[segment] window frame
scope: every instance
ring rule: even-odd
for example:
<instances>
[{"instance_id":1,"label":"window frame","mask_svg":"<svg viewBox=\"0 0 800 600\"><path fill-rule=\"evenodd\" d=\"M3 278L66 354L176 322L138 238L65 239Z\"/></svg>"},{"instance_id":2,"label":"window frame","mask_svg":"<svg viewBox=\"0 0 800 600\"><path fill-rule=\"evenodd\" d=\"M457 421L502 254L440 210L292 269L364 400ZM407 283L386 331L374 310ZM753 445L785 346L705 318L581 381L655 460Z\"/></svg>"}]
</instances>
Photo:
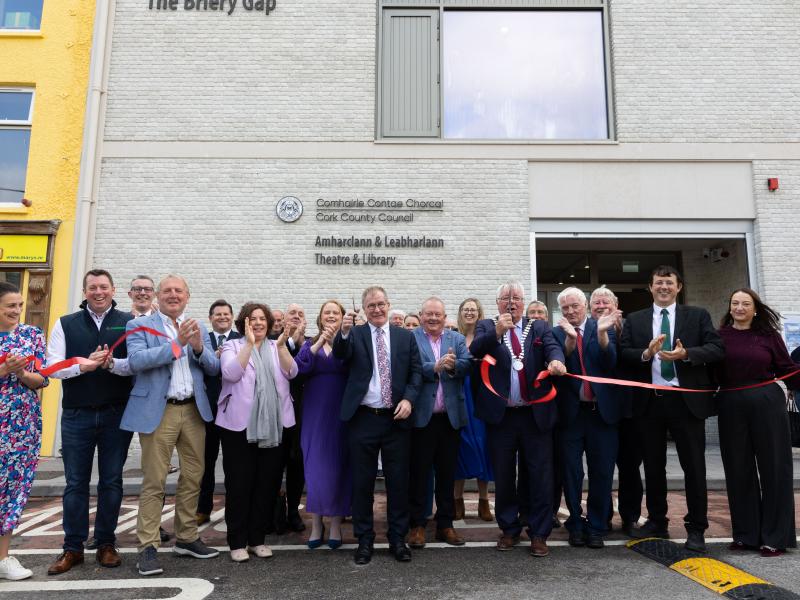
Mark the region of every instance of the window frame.
<instances>
[{"instance_id":1,"label":"window frame","mask_svg":"<svg viewBox=\"0 0 800 600\"><path fill-rule=\"evenodd\" d=\"M39 26L35 28L18 28L4 27L3 24L5 20L5 8L0 14L0 36L4 33L14 34L25 33L34 33L41 32L44 13L44 8L45 0L41 0L41 8L39 18ZM1 5L4 0L0 0Z\"/></svg>"},{"instance_id":2,"label":"window frame","mask_svg":"<svg viewBox=\"0 0 800 600\"><path fill-rule=\"evenodd\" d=\"M26 93L30 94L30 100L28 116L26 120L0 120L0 130L26 130L32 133L32 123L36 92L34 87L22 87L0 86L0 94L7 93ZM25 163L26 175L22 193L24 199L27 185L27 178L28 162L30 158L30 146ZM0 201L0 207L5 208L23 206L18 202Z\"/></svg>"},{"instance_id":3,"label":"window frame","mask_svg":"<svg viewBox=\"0 0 800 600\"><path fill-rule=\"evenodd\" d=\"M512 144L541 143L548 144L605 143L617 141L614 99L613 66L610 32L610 10L607 0L417 0L377 0L377 13L375 123L375 141L402 142L497 144ZM600 12L602 25L607 137L601 139L495 138L447 138L443 136L444 126L444 87L441 82L444 76L443 48L446 32L443 25L445 11L553 11ZM384 11L389 10L395 11L404 9L410 11L424 9L439 11L438 57L439 65L439 83L434 95L438 97L438 136L393 135L385 133L386 129L383 112L384 46Z\"/></svg>"}]
</instances>

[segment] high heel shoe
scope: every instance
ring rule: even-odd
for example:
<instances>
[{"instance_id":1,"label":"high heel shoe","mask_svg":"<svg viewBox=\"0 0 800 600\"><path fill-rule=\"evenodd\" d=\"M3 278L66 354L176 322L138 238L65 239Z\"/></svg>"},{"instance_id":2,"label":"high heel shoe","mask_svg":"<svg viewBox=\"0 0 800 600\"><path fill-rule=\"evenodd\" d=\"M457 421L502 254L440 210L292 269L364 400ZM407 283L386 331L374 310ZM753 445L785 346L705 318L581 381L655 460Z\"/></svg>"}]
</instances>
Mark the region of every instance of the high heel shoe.
<instances>
[{"instance_id":1,"label":"high heel shoe","mask_svg":"<svg viewBox=\"0 0 800 600\"><path fill-rule=\"evenodd\" d=\"M328 543L328 545L331 550L335 550L339 548L342 544L342 540L340 539L329 538Z\"/></svg>"},{"instance_id":2,"label":"high heel shoe","mask_svg":"<svg viewBox=\"0 0 800 600\"><path fill-rule=\"evenodd\" d=\"M319 548L323 544L324 532L324 525L319 539L310 539L306 542L309 549L314 549Z\"/></svg>"}]
</instances>

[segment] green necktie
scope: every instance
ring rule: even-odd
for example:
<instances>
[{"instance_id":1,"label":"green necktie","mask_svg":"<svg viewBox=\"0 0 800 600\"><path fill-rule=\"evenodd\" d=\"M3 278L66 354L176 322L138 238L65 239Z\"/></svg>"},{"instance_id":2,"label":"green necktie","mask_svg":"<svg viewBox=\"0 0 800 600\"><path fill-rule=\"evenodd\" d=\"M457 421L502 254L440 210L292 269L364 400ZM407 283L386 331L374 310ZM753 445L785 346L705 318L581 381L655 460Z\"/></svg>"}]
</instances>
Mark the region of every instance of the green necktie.
<instances>
[{"instance_id":1,"label":"green necktie","mask_svg":"<svg viewBox=\"0 0 800 600\"><path fill-rule=\"evenodd\" d=\"M665 336L662 346L662 351L672 351L672 345L670 333L670 323L668 310L665 308L661 310L662 317L661 326L661 333ZM660 365L662 377L667 381L672 380L675 376L675 367L673 362L669 361L661 361Z\"/></svg>"}]
</instances>

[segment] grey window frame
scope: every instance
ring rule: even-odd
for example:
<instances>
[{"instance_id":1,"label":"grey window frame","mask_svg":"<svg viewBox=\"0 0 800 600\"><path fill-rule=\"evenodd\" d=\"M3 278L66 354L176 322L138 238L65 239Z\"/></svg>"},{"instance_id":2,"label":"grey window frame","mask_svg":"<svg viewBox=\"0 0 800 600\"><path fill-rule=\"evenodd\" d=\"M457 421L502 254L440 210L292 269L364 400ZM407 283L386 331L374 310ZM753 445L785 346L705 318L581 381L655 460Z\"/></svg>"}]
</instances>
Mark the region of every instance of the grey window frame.
<instances>
[{"instance_id":1,"label":"grey window frame","mask_svg":"<svg viewBox=\"0 0 800 600\"><path fill-rule=\"evenodd\" d=\"M613 65L610 38L610 0L377 0L377 10L375 133L376 141L386 140L412 142L416 140L467 143L522 143L531 142L556 143L573 143L577 141L605 142L616 141L616 128L614 104ZM471 10L544 10L579 11L596 10L601 12L603 28L603 48L605 71L607 137L602 140L542 139L451 139L442 137L442 109L444 101L441 83L442 63L442 41L446 33L440 29L435 50L438 57L438 78L432 95L438 99L436 133L416 134L409 131L388 131L384 124L386 100L384 96L384 81L386 73L384 46L386 42L384 28L387 11L391 14L438 11L438 27L441 28L445 11L454 9Z\"/></svg>"}]
</instances>

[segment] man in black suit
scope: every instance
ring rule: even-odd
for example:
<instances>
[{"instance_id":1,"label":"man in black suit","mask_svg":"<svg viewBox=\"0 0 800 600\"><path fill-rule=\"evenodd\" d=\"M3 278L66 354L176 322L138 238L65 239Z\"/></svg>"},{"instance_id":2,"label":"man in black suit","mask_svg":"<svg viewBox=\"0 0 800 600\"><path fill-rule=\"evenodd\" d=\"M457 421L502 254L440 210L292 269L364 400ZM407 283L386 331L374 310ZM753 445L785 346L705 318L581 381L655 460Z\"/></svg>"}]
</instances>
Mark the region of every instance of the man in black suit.
<instances>
[{"instance_id":1,"label":"man in black suit","mask_svg":"<svg viewBox=\"0 0 800 600\"><path fill-rule=\"evenodd\" d=\"M497 522L502 532L497 544L497 550L510 550L519 541L522 528L519 517L519 502L517 492L517 455L523 457L519 468L527 471L530 504L527 517L532 556L543 557L549 553L546 540L552 529L553 503L553 430L558 414L553 401L529 405L528 402L540 399L552 388L547 380L537 388L534 383L539 372L546 369L553 375L562 375L566 372L563 352L546 321L524 319L524 289L520 283L512 281L502 285L497 289L496 302L500 315L495 319L486 319L478 322L470 351L476 359L490 355L497 361L490 371L490 382L496 394L481 384L475 403L475 415L486 423L489 454L495 474L495 510Z\"/></svg>"},{"instance_id":2,"label":"man in black suit","mask_svg":"<svg viewBox=\"0 0 800 600\"><path fill-rule=\"evenodd\" d=\"M215 483L215 466L219 453L220 441L216 426L213 420L206 423L205 454L205 467L198 500L197 517L198 526L209 522L213 506L213 498ZM240 338L240 334L232 329L233 319L232 307L225 299L220 299L211 304L209 311L209 319L212 329L208 333L212 348L219 358L222 344L228 340ZM204 379L208 398L214 418L216 418L218 400L221 389L221 375L210 376L205 375Z\"/></svg>"},{"instance_id":3,"label":"man in black suit","mask_svg":"<svg viewBox=\"0 0 800 600\"><path fill-rule=\"evenodd\" d=\"M343 319L342 326L333 343L333 354L348 363L349 373L341 408L341 420L348 422L348 440L353 479L352 517L354 534L358 539L358 547L353 558L359 566L371 561L375 534L373 526L373 497L379 453L381 453L387 496L388 540L391 554L400 562L411 561L411 553L404 540L409 528L409 512L408 507L410 438L412 422L409 418L421 387L422 371L418 347L412 332L388 323L390 304L384 288L372 286L363 291L362 304L368 323L353 327L356 313L349 311Z\"/></svg>"},{"instance_id":4,"label":"man in black suit","mask_svg":"<svg viewBox=\"0 0 800 600\"><path fill-rule=\"evenodd\" d=\"M680 274L673 266L659 266L652 271L649 287L654 302L653 306L630 314L624 324L621 343L622 358L635 380L666 386L713 390L708 365L725 359L724 345L705 309L677 304L676 300L683 284ZM648 519L647 523L633 532L635 537L668 537L666 466L666 439L668 430L674 441L684 473L687 509L684 521L687 532L686 549L705 553L704 531L708 526L705 456L705 419L714 413L712 393L689 393L655 390L635 390L634 403L643 403L637 419L643 451Z\"/></svg>"}]
</instances>

